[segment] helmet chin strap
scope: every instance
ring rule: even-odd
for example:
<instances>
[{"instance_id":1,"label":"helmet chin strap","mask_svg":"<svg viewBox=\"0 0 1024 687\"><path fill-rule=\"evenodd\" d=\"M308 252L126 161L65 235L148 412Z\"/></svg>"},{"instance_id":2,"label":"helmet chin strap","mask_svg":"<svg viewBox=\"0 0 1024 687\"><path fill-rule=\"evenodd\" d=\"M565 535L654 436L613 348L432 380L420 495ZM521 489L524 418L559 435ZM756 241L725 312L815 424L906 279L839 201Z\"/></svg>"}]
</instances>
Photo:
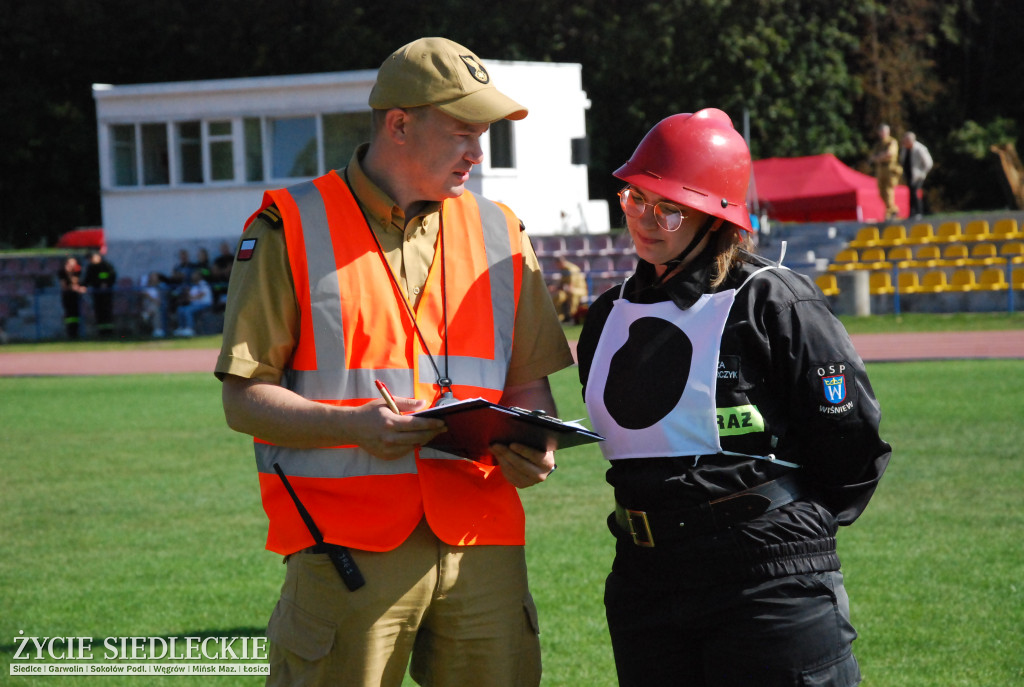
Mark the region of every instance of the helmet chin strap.
<instances>
[{"instance_id":1,"label":"helmet chin strap","mask_svg":"<svg viewBox=\"0 0 1024 687\"><path fill-rule=\"evenodd\" d=\"M710 214L704 223L697 232L694 237L684 250L675 258L661 264L667 268L658 281L659 284L663 282L674 269L679 266L700 243L709 232L718 218Z\"/></svg>"}]
</instances>

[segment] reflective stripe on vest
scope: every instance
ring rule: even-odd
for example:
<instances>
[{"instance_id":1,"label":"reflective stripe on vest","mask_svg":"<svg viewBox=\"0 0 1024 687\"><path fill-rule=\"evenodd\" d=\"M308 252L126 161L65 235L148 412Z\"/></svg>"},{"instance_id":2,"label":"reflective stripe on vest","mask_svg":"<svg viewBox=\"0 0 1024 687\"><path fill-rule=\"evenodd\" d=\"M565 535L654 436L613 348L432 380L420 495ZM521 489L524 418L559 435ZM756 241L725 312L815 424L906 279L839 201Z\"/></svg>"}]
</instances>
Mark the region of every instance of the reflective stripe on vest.
<instances>
[{"instance_id":1,"label":"reflective stripe on vest","mask_svg":"<svg viewBox=\"0 0 1024 687\"><path fill-rule=\"evenodd\" d=\"M338 405L358 405L380 398L373 381L380 378L395 395L436 401L440 394L430 354L443 376L445 319L442 295L447 297L448 371L456 397L500 399L509 362L522 268L518 220L499 205L468 193L443 203L441 238L415 313L427 347L423 348L402 299L407 297L388 275L387 265L349 189L335 172L286 190L267 192L262 209L274 203L281 213L300 317L299 341L280 384L311 400ZM523 544L524 533L522 509L515 489L505 481L498 468L427 449L390 461L378 459L356 446L295 450L256 440L256 454L265 509L271 521L267 548L287 554L313 543L272 468L279 462L328 541L366 550L388 550L402 543L425 512L437 536L451 544ZM441 240L446 254L442 292Z\"/></svg>"}]
</instances>

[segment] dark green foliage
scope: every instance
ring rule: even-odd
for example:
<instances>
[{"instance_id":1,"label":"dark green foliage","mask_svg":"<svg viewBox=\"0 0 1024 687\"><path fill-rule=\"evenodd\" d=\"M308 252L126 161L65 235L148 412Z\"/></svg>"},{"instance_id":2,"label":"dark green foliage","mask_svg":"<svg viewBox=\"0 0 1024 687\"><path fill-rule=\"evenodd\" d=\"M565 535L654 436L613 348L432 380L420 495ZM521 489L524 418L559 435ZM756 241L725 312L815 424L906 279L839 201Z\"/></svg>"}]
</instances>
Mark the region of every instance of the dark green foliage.
<instances>
[{"instance_id":1,"label":"dark green foliage","mask_svg":"<svg viewBox=\"0 0 1024 687\"><path fill-rule=\"evenodd\" d=\"M92 83L130 84L375 68L393 48L422 35L443 35L467 45L484 58L581 63L590 102L591 196L611 199L616 185L609 174L630 155L643 134L664 116L714 106L726 110L739 128L749 112L751 145L755 158L832 152L849 164L862 167L878 119L887 119L897 131L912 127L936 157L933 209L988 209L1006 204L994 156L968 164L949 138L971 121L989 132L998 120L1024 120L1024 16L1015 0L862 0L839 2L824 0L512 0L500 3L442 0L426 3L409 0L180 0L152 3L129 0L53 0L44 3L14 2L0 14L0 57L6 70L0 97L0 189L6 205L0 216L0 246L24 247L49 242L72 227L101 223Z\"/></svg>"}]
</instances>

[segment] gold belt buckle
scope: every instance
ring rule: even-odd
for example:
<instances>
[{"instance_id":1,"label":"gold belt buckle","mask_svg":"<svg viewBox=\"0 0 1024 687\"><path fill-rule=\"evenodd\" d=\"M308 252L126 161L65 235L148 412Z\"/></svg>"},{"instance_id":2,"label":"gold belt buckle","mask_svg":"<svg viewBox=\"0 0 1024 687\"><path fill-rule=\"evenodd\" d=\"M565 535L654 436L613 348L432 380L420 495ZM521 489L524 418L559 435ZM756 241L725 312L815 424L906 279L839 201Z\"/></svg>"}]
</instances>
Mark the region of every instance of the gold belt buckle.
<instances>
[{"instance_id":1,"label":"gold belt buckle","mask_svg":"<svg viewBox=\"0 0 1024 687\"><path fill-rule=\"evenodd\" d=\"M643 547L654 547L655 545L648 518L646 512L626 509L627 519L631 536L635 545Z\"/></svg>"}]
</instances>

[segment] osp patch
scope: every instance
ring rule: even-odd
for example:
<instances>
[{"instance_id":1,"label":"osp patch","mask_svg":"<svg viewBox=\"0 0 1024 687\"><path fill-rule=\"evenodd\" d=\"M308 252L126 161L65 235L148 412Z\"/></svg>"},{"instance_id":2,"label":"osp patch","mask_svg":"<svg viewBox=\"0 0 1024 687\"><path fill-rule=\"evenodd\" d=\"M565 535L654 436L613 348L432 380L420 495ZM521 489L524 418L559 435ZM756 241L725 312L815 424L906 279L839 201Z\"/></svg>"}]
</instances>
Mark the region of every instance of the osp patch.
<instances>
[{"instance_id":1,"label":"osp patch","mask_svg":"<svg viewBox=\"0 0 1024 687\"><path fill-rule=\"evenodd\" d=\"M852 368L846 361L835 361L812 366L808 373L808 379L817 403L819 413L830 416L844 415L854 409L856 388L852 381Z\"/></svg>"}]
</instances>

